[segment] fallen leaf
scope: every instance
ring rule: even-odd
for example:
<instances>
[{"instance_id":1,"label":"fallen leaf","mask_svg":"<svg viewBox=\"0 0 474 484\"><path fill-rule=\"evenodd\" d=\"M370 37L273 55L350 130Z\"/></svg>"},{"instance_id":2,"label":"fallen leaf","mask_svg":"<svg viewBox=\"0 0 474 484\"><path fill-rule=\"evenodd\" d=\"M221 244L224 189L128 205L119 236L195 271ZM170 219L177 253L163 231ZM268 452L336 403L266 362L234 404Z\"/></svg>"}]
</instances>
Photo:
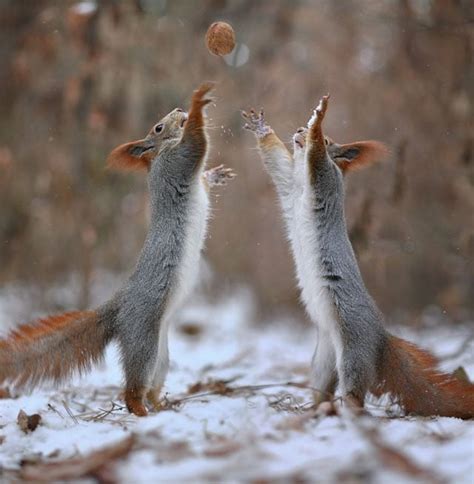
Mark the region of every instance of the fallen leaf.
<instances>
[{"instance_id":1,"label":"fallen leaf","mask_svg":"<svg viewBox=\"0 0 474 484\"><path fill-rule=\"evenodd\" d=\"M199 324L191 323L184 323L180 325L179 324L178 330L185 335L194 337L199 335L203 332L203 328Z\"/></svg>"},{"instance_id":2,"label":"fallen leaf","mask_svg":"<svg viewBox=\"0 0 474 484\"><path fill-rule=\"evenodd\" d=\"M6 388L0 388L0 399L8 399L12 398L11 392L10 391L8 387L4 387Z\"/></svg>"},{"instance_id":3,"label":"fallen leaf","mask_svg":"<svg viewBox=\"0 0 474 484\"><path fill-rule=\"evenodd\" d=\"M224 457L234 453L241 449L241 445L237 442L230 440L225 441L218 443L220 444L210 446L204 450L204 455L210 457Z\"/></svg>"},{"instance_id":4,"label":"fallen leaf","mask_svg":"<svg viewBox=\"0 0 474 484\"><path fill-rule=\"evenodd\" d=\"M193 452L188 442L186 441L179 441L169 442L161 440L162 441L157 441L150 447L156 453L158 462L166 462L166 463L179 461L189 457L193 455Z\"/></svg>"},{"instance_id":5,"label":"fallen leaf","mask_svg":"<svg viewBox=\"0 0 474 484\"><path fill-rule=\"evenodd\" d=\"M204 392L211 392L215 394L222 395L228 395L234 392L234 388L228 386L228 382L229 383L235 380L235 378L227 380L216 380L210 379L205 382L198 382L188 387L188 394L194 394Z\"/></svg>"},{"instance_id":6,"label":"fallen leaf","mask_svg":"<svg viewBox=\"0 0 474 484\"><path fill-rule=\"evenodd\" d=\"M36 430L42 419L40 415L38 414L27 415L23 410L20 410L17 417L17 423L21 430L26 433Z\"/></svg>"},{"instance_id":7,"label":"fallen leaf","mask_svg":"<svg viewBox=\"0 0 474 484\"><path fill-rule=\"evenodd\" d=\"M295 416L285 419L276 426L277 429L282 430L290 430L297 431L301 432L305 430L305 426L307 422L313 419L316 415L316 409L310 409L299 415Z\"/></svg>"},{"instance_id":8,"label":"fallen leaf","mask_svg":"<svg viewBox=\"0 0 474 484\"><path fill-rule=\"evenodd\" d=\"M24 466L20 472L21 478L25 480L48 482L60 480L66 480L79 479L85 477L106 476L110 478L112 473L112 466L116 461L125 457L132 450L135 440L133 436L130 436L125 439L115 444L92 453L85 456L77 457L58 462L43 462L35 464L28 464ZM101 482L105 482L102 478Z\"/></svg>"}]
</instances>

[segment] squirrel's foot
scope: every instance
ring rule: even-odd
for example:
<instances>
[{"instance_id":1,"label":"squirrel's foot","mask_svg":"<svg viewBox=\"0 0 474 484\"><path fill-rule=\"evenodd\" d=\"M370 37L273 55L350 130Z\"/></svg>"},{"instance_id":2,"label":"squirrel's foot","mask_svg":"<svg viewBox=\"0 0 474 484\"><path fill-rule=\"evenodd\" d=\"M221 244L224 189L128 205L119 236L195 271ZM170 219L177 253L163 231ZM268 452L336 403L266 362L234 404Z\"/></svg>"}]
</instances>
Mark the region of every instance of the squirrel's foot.
<instances>
[{"instance_id":1,"label":"squirrel's foot","mask_svg":"<svg viewBox=\"0 0 474 484\"><path fill-rule=\"evenodd\" d=\"M128 389L125 393L125 402L127 407L130 412L140 417L148 415L148 412L143 402L143 392L128 391Z\"/></svg>"},{"instance_id":2,"label":"squirrel's foot","mask_svg":"<svg viewBox=\"0 0 474 484\"><path fill-rule=\"evenodd\" d=\"M329 94L324 96L320 99L319 103L308 122L307 126L311 129L314 126L320 126L324 118L327 111L329 98Z\"/></svg>"},{"instance_id":3,"label":"squirrel's foot","mask_svg":"<svg viewBox=\"0 0 474 484\"><path fill-rule=\"evenodd\" d=\"M249 130L253 132L258 138L263 138L267 135L273 132L272 128L266 123L264 116L264 112L262 108L258 114L253 108L247 114L246 110L241 112L242 116L246 121L244 128Z\"/></svg>"},{"instance_id":4,"label":"squirrel's foot","mask_svg":"<svg viewBox=\"0 0 474 484\"><path fill-rule=\"evenodd\" d=\"M358 397L351 393L348 393L343 399L344 404L348 407L353 414L357 416L368 415L370 414L364 409L364 401Z\"/></svg>"},{"instance_id":5,"label":"squirrel's foot","mask_svg":"<svg viewBox=\"0 0 474 484\"><path fill-rule=\"evenodd\" d=\"M317 390L313 390L313 407L316 408L322 403L325 402L331 402L334 398L333 394L330 393Z\"/></svg>"},{"instance_id":6,"label":"squirrel's foot","mask_svg":"<svg viewBox=\"0 0 474 484\"><path fill-rule=\"evenodd\" d=\"M163 410L164 406L161 401L160 398L161 387L157 387L159 388L151 389L149 390L146 396L148 402L153 409L153 410L157 412Z\"/></svg>"},{"instance_id":7,"label":"squirrel's foot","mask_svg":"<svg viewBox=\"0 0 474 484\"><path fill-rule=\"evenodd\" d=\"M203 177L204 177L209 187L221 186L226 185L228 181L233 179L236 175L231 168L227 168L222 164L218 166L207 170L203 173Z\"/></svg>"}]
</instances>

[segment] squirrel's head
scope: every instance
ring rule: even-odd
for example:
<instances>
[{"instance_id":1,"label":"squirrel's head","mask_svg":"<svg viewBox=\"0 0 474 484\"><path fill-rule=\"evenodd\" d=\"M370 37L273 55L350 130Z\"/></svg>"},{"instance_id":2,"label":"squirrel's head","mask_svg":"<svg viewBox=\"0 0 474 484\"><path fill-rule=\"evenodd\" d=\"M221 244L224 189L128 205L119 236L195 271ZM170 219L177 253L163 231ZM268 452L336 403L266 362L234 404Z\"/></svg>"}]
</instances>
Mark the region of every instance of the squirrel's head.
<instances>
[{"instance_id":1,"label":"squirrel's head","mask_svg":"<svg viewBox=\"0 0 474 484\"><path fill-rule=\"evenodd\" d=\"M295 155L302 152L305 149L306 145L306 138L308 129L305 127L299 127L293 136L293 151Z\"/></svg>"},{"instance_id":2,"label":"squirrel's head","mask_svg":"<svg viewBox=\"0 0 474 484\"><path fill-rule=\"evenodd\" d=\"M388 148L383 143L376 141L361 141L345 144L339 144L335 142L327 136L324 137L328 155L334 161L344 174L348 171L366 167L385 158L389 152ZM295 156L303 152L306 148L306 140L308 129L305 127L300 127L293 136L293 148Z\"/></svg>"},{"instance_id":3,"label":"squirrel's head","mask_svg":"<svg viewBox=\"0 0 474 484\"><path fill-rule=\"evenodd\" d=\"M132 170L149 169L153 159L180 141L182 137L185 123L187 119L188 115L182 108L175 108L157 123L153 127L145 138L120 145L111 152L107 159L108 166L119 169L128 170Z\"/></svg>"}]
</instances>

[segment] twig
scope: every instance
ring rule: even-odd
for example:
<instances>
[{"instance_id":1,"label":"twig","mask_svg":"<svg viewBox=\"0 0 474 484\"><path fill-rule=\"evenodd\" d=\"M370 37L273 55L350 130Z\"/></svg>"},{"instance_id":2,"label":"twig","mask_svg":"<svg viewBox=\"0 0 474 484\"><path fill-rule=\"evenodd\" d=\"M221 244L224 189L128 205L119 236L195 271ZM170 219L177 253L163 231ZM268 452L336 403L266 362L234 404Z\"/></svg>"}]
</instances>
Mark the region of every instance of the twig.
<instances>
[{"instance_id":1,"label":"twig","mask_svg":"<svg viewBox=\"0 0 474 484\"><path fill-rule=\"evenodd\" d=\"M74 415L71 410L67 404L65 400L62 400L62 402L63 406L68 414L74 422L76 424L78 424L79 423L77 419Z\"/></svg>"},{"instance_id":2,"label":"twig","mask_svg":"<svg viewBox=\"0 0 474 484\"><path fill-rule=\"evenodd\" d=\"M51 403L48 403L48 408L55 412L58 415L64 420L65 418L62 414L62 413L57 410Z\"/></svg>"},{"instance_id":3,"label":"twig","mask_svg":"<svg viewBox=\"0 0 474 484\"><path fill-rule=\"evenodd\" d=\"M326 393L318 389L305 384L301 382L290 382L271 383L256 385L245 385L233 387L228 387L225 395L228 396L249 392L254 392L263 389L277 387L293 387L311 390L314 392ZM167 404L164 408L164 410L170 409L185 402L215 395L223 395L222 391L215 390L198 393L171 400L167 400Z\"/></svg>"}]
</instances>

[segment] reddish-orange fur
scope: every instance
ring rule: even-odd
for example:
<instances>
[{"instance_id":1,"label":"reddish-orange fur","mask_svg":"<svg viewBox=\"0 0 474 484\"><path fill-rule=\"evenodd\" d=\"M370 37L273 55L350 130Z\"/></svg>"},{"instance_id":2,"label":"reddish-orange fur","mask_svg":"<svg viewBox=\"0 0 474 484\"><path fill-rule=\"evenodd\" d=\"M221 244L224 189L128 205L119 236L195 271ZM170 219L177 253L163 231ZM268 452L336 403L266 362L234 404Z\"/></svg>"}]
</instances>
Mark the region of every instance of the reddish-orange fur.
<instances>
[{"instance_id":1,"label":"reddish-orange fur","mask_svg":"<svg viewBox=\"0 0 474 484\"><path fill-rule=\"evenodd\" d=\"M21 326L12 332L7 339L0 340L0 383L9 380L17 387L26 386L34 386L44 380L51 380L58 382L71 376L76 370L80 372L89 369L92 364L100 360L108 340L105 326L98 323L98 317L96 311L76 311L41 319L32 323Z\"/></svg>"},{"instance_id":2,"label":"reddish-orange fur","mask_svg":"<svg viewBox=\"0 0 474 484\"><path fill-rule=\"evenodd\" d=\"M143 402L146 390L144 387L133 390L129 390L125 391L125 395L124 397L126 405L129 411L134 414L138 416L147 416L148 412Z\"/></svg>"},{"instance_id":3,"label":"reddish-orange fur","mask_svg":"<svg viewBox=\"0 0 474 484\"><path fill-rule=\"evenodd\" d=\"M0 340L0 348L5 348L14 345L25 345L30 342L51 332L58 331L73 320L81 319L89 316L93 316L95 313L91 311L73 311L40 319L34 323L26 324L20 326L15 330L12 331L8 339L9 340Z\"/></svg>"},{"instance_id":4,"label":"reddish-orange fur","mask_svg":"<svg viewBox=\"0 0 474 484\"><path fill-rule=\"evenodd\" d=\"M141 145L145 140L139 140L137 141L129 142L121 145L114 149L109 155L107 159L107 166L114 169L130 171L135 171L148 170L151 162L152 153L143 153L143 155L139 157L133 155L129 152L133 147Z\"/></svg>"},{"instance_id":5,"label":"reddish-orange fur","mask_svg":"<svg viewBox=\"0 0 474 484\"><path fill-rule=\"evenodd\" d=\"M336 163L343 172L350 171L356 169L364 168L386 157L389 152L388 148L381 142L369 140L371 141L362 141L340 145L338 147L342 153L343 152L352 148L356 148L359 152L358 156L351 161L335 158Z\"/></svg>"},{"instance_id":6,"label":"reddish-orange fur","mask_svg":"<svg viewBox=\"0 0 474 484\"><path fill-rule=\"evenodd\" d=\"M204 163L207 149L207 139L205 135L205 125L203 111L203 107L212 102L212 99L206 96L214 87L214 82L205 82L198 89L194 91L191 100L191 104L188 117L184 127L183 142L190 145L190 152L197 161L196 169Z\"/></svg>"},{"instance_id":7,"label":"reddish-orange fur","mask_svg":"<svg viewBox=\"0 0 474 484\"><path fill-rule=\"evenodd\" d=\"M377 397L385 393L390 393L406 412L424 416L440 415L465 419L474 418L474 385L460 380L453 376L439 371L437 367L438 362L433 355L411 343L395 336L390 336L380 370L379 380L381 383L371 390Z\"/></svg>"},{"instance_id":8,"label":"reddish-orange fur","mask_svg":"<svg viewBox=\"0 0 474 484\"><path fill-rule=\"evenodd\" d=\"M282 142L276 135L274 132L268 133L265 137L260 140L260 145L261 149L270 151L276 148L281 148L285 150L286 150L286 146ZM290 157L291 159L291 154Z\"/></svg>"}]
</instances>

